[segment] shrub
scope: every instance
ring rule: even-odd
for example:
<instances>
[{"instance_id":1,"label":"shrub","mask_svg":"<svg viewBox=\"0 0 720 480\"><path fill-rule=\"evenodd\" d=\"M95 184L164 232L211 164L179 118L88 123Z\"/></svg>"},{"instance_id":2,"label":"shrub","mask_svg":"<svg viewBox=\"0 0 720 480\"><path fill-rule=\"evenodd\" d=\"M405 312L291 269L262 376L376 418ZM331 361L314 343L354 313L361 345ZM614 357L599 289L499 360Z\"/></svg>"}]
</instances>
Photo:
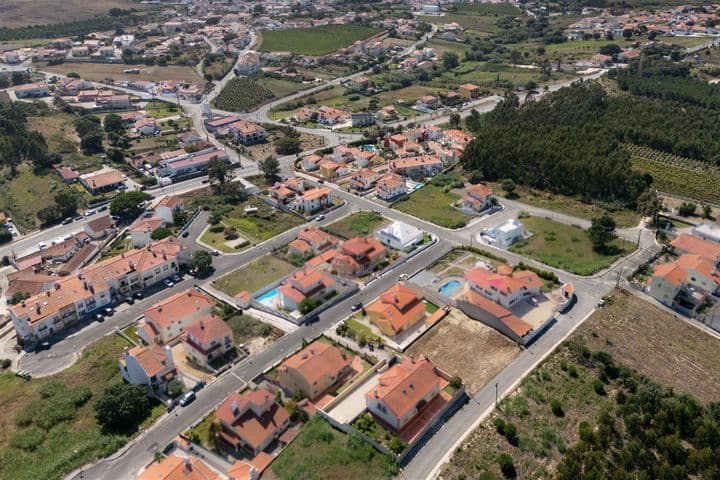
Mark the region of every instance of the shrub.
<instances>
[{"instance_id":1,"label":"shrub","mask_svg":"<svg viewBox=\"0 0 720 480\"><path fill-rule=\"evenodd\" d=\"M11 360L9 359L3 359L1 360L0 361L0 368L2 369L6 369L10 367L11 365Z\"/></svg>"},{"instance_id":2,"label":"shrub","mask_svg":"<svg viewBox=\"0 0 720 480\"><path fill-rule=\"evenodd\" d=\"M45 433L41 428L35 427L31 427L26 429L20 430L14 433L11 438L10 441L11 446L20 449L28 451L33 451L41 445L45 438Z\"/></svg>"},{"instance_id":3,"label":"shrub","mask_svg":"<svg viewBox=\"0 0 720 480\"><path fill-rule=\"evenodd\" d=\"M604 383L599 379L594 379L592 383L592 387L595 392L599 395L604 395L606 394L604 386Z\"/></svg>"},{"instance_id":4,"label":"shrub","mask_svg":"<svg viewBox=\"0 0 720 480\"><path fill-rule=\"evenodd\" d=\"M184 384L178 379L173 379L168 383L167 388L167 392L168 396L172 398L176 398L180 396L184 392L185 388Z\"/></svg>"},{"instance_id":5,"label":"shrub","mask_svg":"<svg viewBox=\"0 0 720 480\"><path fill-rule=\"evenodd\" d=\"M554 415L558 417L564 417L564 411L562 405L560 401L556 399L552 399L550 403L551 409Z\"/></svg>"},{"instance_id":6,"label":"shrub","mask_svg":"<svg viewBox=\"0 0 720 480\"><path fill-rule=\"evenodd\" d=\"M512 457L508 453L504 453L498 456L498 463L503 474L507 479L513 479L517 477L517 472L514 465Z\"/></svg>"},{"instance_id":7,"label":"shrub","mask_svg":"<svg viewBox=\"0 0 720 480\"><path fill-rule=\"evenodd\" d=\"M397 437L393 437L391 441L389 442L388 447L391 451L397 454L401 453L404 449L406 445L401 439Z\"/></svg>"}]
</instances>

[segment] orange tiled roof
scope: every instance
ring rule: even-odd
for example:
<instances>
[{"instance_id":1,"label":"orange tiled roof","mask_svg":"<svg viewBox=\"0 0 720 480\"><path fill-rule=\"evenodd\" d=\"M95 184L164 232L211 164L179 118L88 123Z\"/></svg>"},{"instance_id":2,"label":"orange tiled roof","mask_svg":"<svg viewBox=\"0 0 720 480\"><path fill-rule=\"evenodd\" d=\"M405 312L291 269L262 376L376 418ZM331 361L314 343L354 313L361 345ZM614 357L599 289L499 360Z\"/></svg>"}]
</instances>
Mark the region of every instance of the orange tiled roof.
<instances>
[{"instance_id":1,"label":"orange tiled roof","mask_svg":"<svg viewBox=\"0 0 720 480\"><path fill-rule=\"evenodd\" d=\"M274 395L262 388L242 395L237 393L230 394L216 410L215 415L220 422L226 425L238 436L255 448L263 444L269 437L273 436L289 419L289 414L285 408L277 404L274 400Z\"/></svg>"},{"instance_id":2,"label":"orange tiled roof","mask_svg":"<svg viewBox=\"0 0 720 480\"><path fill-rule=\"evenodd\" d=\"M422 297L419 297L415 291L401 284L396 284L381 294L376 300L366 307L366 311L375 313L387 321L395 333L399 332L405 328L411 320L415 319L424 312L425 306L422 301Z\"/></svg>"},{"instance_id":3,"label":"orange tiled roof","mask_svg":"<svg viewBox=\"0 0 720 480\"><path fill-rule=\"evenodd\" d=\"M532 289L542 287L543 282L538 275L531 271L524 270L513 272L506 269L500 266L497 273L483 267L478 267L466 273L465 277L468 281L477 285L482 289L489 290L493 288L501 292L510 293L514 293L523 289Z\"/></svg>"},{"instance_id":4,"label":"orange tiled roof","mask_svg":"<svg viewBox=\"0 0 720 480\"><path fill-rule=\"evenodd\" d=\"M221 477L213 471L199 459L194 456L186 459L173 455L164 458L158 463L151 464L138 478L138 480L221 480ZM243 479L240 476L238 480Z\"/></svg>"},{"instance_id":5,"label":"orange tiled roof","mask_svg":"<svg viewBox=\"0 0 720 480\"><path fill-rule=\"evenodd\" d=\"M671 242L671 246L678 252L699 255L714 261L720 258L720 244L699 238L689 234L681 234Z\"/></svg>"},{"instance_id":6,"label":"orange tiled roof","mask_svg":"<svg viewBox=\"0 0 720 480\"><path fill-rule=\"evenodd\" d=\"M336 377L352 362L341 350L334 346L320 341L315 341L283 362L279 368L286 369L290 368L294 369L305 379L308 384L313 385L325 375Z\"/></svg>"},{"instance_id":7,"label":"orange tiled roof","mask_svg":"<svg viewBox=\"0 0 720 480\"><path fill-rule=\"evenodd\" d=\"M158 302L143 312L144 317L160 329L164 329L174 321L180 321L198 311L213 308L215 305L210 297L193 288L191 288L185 291L177 293L165 299Z\"/></svg>"},{"instance_id":8,"label":"orange tiled roof","mask_svg":"<svg viewBox=\"0 0 720 480\"><path fill-rule=\"evenodd\" d=\"M434 364L427 359L423 357L417 360L404 359L392 367L379 378L378 385L366 393L366 398L375 398L380 399L396 418L402 418L413 408L431 391L439 387L439 377L436 372Z\"/></svg>"},{"instance_id":9,"label":"orange tiled roof","mask_svg":"<svg viewBox=\"0 0 720 480\"><path fill-rule=\"evenodd\" d=\"M497 318L515 333L518 337L523 337L533 329L531 325L527 323L499 304L480 294L472 290L468 290L463 294L465 300L481 308Z\"/></svg>"},{"instance_id":10,"label":"orange tiled roof","mask_svg":"<svg viewBox=\"0 0 720 480\"><path fill-rule=\"evenodd\" d=\"M480 197L486 197L493 194L492 189L482 184L475 184L477 185L472 185L466 188L466 193L473 196Z\"/></svg>"},{"instance_id":11,"label":"orange tiled roof","mask_svg":"<svg viewBox=\"0 0 720 480\"><path fill-rule=\"evenodd\" d=\"M208 345L212 340L223 339L226 337L232 337L232 331L228 325L219 317L212 313L206 313L185 327L185 331L203 345Z\"/></svg>"},{"instance_id":12,"label":"orange tiled roof","mask_svg":"<svg viewBox=\"0 0 720 480\"><path fill-rule=\"evenodd\" d=\"M148 377L152 377L161 373L168 367L167 360L167 354L164 347L156 344L146 346L136 346L129 350L129 355L135 358L138 363L144 370Z\"/></svg>"}]
</instances>

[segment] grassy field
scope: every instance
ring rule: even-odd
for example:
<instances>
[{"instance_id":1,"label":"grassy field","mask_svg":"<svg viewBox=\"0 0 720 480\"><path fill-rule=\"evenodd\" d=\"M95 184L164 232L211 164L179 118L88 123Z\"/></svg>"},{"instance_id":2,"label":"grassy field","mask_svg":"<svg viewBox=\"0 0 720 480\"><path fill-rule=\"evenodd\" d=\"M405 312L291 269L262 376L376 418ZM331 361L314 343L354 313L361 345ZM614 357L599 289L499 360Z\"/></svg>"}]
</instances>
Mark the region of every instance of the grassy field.
<instances>
[{"instance_id":1,"label":"grassy field","mask_svg":"<svg viewBox=\"0 0 720 480\"><path fill-rule=\"evenodd\" d=\"M216 108L227 111L236 112L241 112L250 110L269 101L275 97L272 91L249 78L243 77L235 77L228 82L218 96L213 100L213 104Z\"/></svg>"},{"instance_id":2,"label":"grassy field","mask_svg":"<svg viewBox=\"0 0 720 480\"><path fill-rule=\"evenodd\" d=\"M602 254L595 251L589 237L585 231L579 227L568 225L544 218L530 216L521 220L525 226L526 230L532 234L532 238L517 243L510 247L511 251L522 254L540 261L546 264L581 275L590 275L607 267L623 255L635 249L635 244L618 238L610 244L608 253Z\"/></svg>"},{"instance_id":3,"label":"grassy field","mask_svg":"<svg viewBox=\"0 0 720 480\"><path fill-rule=\"evenodd\" d=\"M451 192L444 192L442 187L429 184L392 206L398 210L436 224L440 226L453 229L462 228L471 217L451 207L452 204L456 202L461 198L458 194Z\"/></svg>"},{"instance_id":4,"label":"grassy field","mask_svg":"<svg viewBox=\"0 0 720 480\"><path fill-rule=\"evenodd\" d=\"M295 54L314 55L325 55L347 46L358 40L366 39L380 32L378 28L358 25L327 25L312 28L308 28L264 31L260 51L288 51Z\"/></svg>"},{"instance_id":5,"label":"grassy field","mask_svg":"<svg viewBox=\"0 0 720 480\"><path fill-rule=\"evenodd\" d=\"M280 78L276 78L269 76L260 75L255 80L257 83L271 91L276 98L281 98L305 89L311 88L313 85Z\"/></svg>"},{"instance_id":6,"label":"grassy field","mask_svg":"<svg viewBox=\"0 0 720 480\"><path fill-rule=\"evenodd\" d=\"M107 78L111 78L116 81L120 80L129 81L135 80L156 81L187 81L198 84L204 83L203 79L198 75L194 68L187 66L171 65L163 67L157 66L139 66L140 74L126 74L122 72L130 67L122 64L88 63L66 63L57 65L37 64L40 69L65 75L69 72L77 72L83 79L100 82Z\"/></svg>"},{"instance_id":7,"label":"grassy field","mask_svg":"<svg viewBox=\"0 0 720 480\"><path fill-rule=\"evenodd\" d=\"M372 212L362 211L353 213L333 223L325 228L332 234L345 238L349 238L357 236L368 235L390 222L381 215Z\"/></svg>"},{"instance_id":8,"label":"grassy field","mask_svg":"<svg viewBox=\"0 0 720 480\"><path fill-rule=\"evenodd\" d=\"M33 25L53 24L78 20L83 20L106 14L112 8L130 9L131 8L140 9L147 8L138 2L127 0L102 0L91 2L84 0L65 0L62 4L62 8L58 8L57 2L53 0L4 0L0 5L0 15L2 27L12 28Z\"/></svg>"},{"instance_id":9,"label":"grassy field","mask_svg":"<svg viewBox=\"0 0 720 480\"><path fill-rule=\"evenodd\" d=\"M505 336L492 328L471 319L455 308L450 314L413 344L404 354L417 357L424 355L431 359L438 367L452 375L458 375L463 381L469 394L474 395L492 378L513 360L520 352L519 348Z\"/></svg>"},{"instance_id":10,"label":"grassy field","mask_svg":"<svg viewBox=\"0 0 720 480\"><path fill-rule=\"evenodd\" d=\"M44 378L24 381L10 372L0 374L0 426L0 479L11 480L59 479L74 469L95 459L110 455L118 449L128 440L128 436L103 433L95 418L93 404L102 394L106 386L120 379L117 360L128 342L116 335L101 339L87 348L77 363L59 374ZM87 387L93 395L81 406L76 408L67 406L67 396ZM158 402L148 418L139 427L145 428L166 410ZM33 419L29 426L20 426L20 418L25 418L29 413ZM20 449L21 439L33 438L29 446Z\"/></svg>"},{"instance_id":11,"label":"grassy field","mask_svg":"<svg viewBox=\"0 0 720 480\"><path fill-rule=\"evenodd\" d=\"M267 204L255 198L251 198L239 206L235 207L233 211L223 219L223 223L230 225L235 227L241 235L249 239L250 241L258 243L271 238L291 228L303 223L301 219L293 215L274 209ZM246 217L242 209L247 205L258 207L258 214L247 216Z\"/></svg>"},{"instance_id":12,"label":"grassy field","mask_svg":"<svg viewBox=\"0 0 720 480\"><path fill-rule=\"evenodd\" d=\"M482 35L486 35L495 33L499 31L497 24L499 17L492 15L484 15L466 11L454 13L450 12L441 17L433 16L416 16L418 20L430 23L448 24L449 23L458 23L461 27L477 32Z\"/></svg>"},{"instance_id":13,"label":"grassy field","mask_svg":"<svg viewBox=\"0 0 720 480\"><path fill-rule=\"evenodd\" d=\"M149 116L158 119L176 116L184 112L184 109L175 104L155 100L157 101L151 101L144 104L143 108L147 110Z\"/></svg>"},{"instance_id":14,"label":"grassy field","mask_svg":"<svg viewBox=\"0 0 720 480\"><path fill-rule=\"evenodd\" d=\"M295 270L294 266L279 257L272 255L266 255L214 281L213 285L220 290L229 295L233 296L242 291L254 292L260 289L266 285L282 278Z\"/></svg>"},{"instance_id":15,"label":"grassy field","mask_svg":"<svg viewBox=\"0 0 720 480\"><path fill-rule=\"evenodd\" d=\"M518 201L529 205L588 220L600 216L607 211L598 205L583 202L579 199L549 192L537 190L517 184L515 192ZM610 212L606 212L616 221L618 228L636 227L640 221L640 216L636 211L628 209L624 209ZM501 191L499 183L489 183L495 191Z\"/></svg>"},{"instance_id":16,"label":"grassy field","mask_svg":"<svg viewBox=\"0 0 720 480\"><path fill-rule=\"evenodd\" d=\"M57 192L70 190L67 186L53 170L39 175L34 173L30 167L24 164L19 166L17 176L11 178L8 171L3 169L0 178L0 211L6 212L21 231L27 232L38 227L37 212L48 204L37 200L44 199L49 202Z\"/></svg>"},{"instance_id":17,"label":"grassy field","mask_svg":"<svg viewBox=\"0 0 720 480\"><path fill-rule=\"evenodd\" d=\"M216 231L211 227L204 231L200 238L200 241L209 246L225 253L237 253L245 249L250 247L249 242L242 242L232 247L226 244L228 241L224 233L224 227L220 225L220 230Z\"/></svg>"},{"instance_id":18,"label":"grassy field","mask_svg":"<svg viewBox=\"0 0 720 480\"><path fill-rule=\"evenodd\" d=\"M227 55L218 56L214 62L210 63L206 58L203 63L203 72L207 75L212 75L213 79L219 80L223 78L231 69L234 65L237 59L236 55L227 54Z\"/></svg>"},{"instance_id":19,"label":"grassy field","mask_svg":"<svg viewBox=\"0 0 720 480\"><path fill-rule=\"evenodd\" d=\"M56 112L51 115L43 116L28 117L27 122L27 126L29 130L35 130L41 133L47 141L49 152L57 152L62 154L78 152L80 140L75 130L74 123L76 118L74 115L62 112Z\"/></svg>"},{"instance_id":20,"label":"grassy field","mask_svg":"<svg viewBox=\"0 0 720 480\"><path fill-rule=\"evenodd\" d=\"M238 315L236 314L225 320L232 331L235 344L247 344L259 337L265 338L271 341L283 336L283 332L274 327L264 323L249 315L243 314Z\"/></svg>"},{"instance_id":21,"label":"grassy field","mask_svg":"<svg viewBox=\"0 0 720 480\"><path fill-rule=\"evenodd\" d=\"M315 416L305 425L297 438L287 447L282 452L271 465L271 473L279 480L331 480L392 478L398 471L397 467L390 457L380 454L368 443L357 437L352 437L335 430L325 421Z\"/></svg>"},{"instance_id":22,"label":"grassy field","mask_svg":"<svg viewBox=\"0 0 720 480\"><path fill-rule=\"evenodd\" d=\"M717 339L626 291L614 291L602 309L596 311L565 344L561 346L539 367L534 370L513 393L501 402L501 409L496 411L475 430L455 452L452 458L443 468L439 478L447 480L461 478L502 478L497 462L498 454L509 453L513 458L518 478L556 479L556 467L567 449L579 440L579 424L584 421L591 422L605 411L612 412L616 407L616 393L623 388L623 379L607 379L586 355L588 351L603 351L609 353L617 364L634 369L660 385L671 387L680 394L691 394L700 402L716 401L720 392L720 359L714 354L720 346ZM498 418L515 424L518 435L517 447L497 433L493 423ZM592 384L598 378L603 379L605 394L597 394ZM562 416L552 414L550 404L553 400L559 402L563 411Z\"/></svg>"}]
</instances>

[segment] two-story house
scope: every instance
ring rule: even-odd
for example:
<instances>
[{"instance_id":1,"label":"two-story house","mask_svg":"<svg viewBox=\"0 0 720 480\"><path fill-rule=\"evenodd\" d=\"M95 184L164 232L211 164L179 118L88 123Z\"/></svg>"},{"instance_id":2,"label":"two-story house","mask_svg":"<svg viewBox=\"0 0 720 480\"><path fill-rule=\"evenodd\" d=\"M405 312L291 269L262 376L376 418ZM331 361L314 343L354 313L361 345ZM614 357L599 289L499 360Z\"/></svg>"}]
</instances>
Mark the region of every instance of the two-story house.
<instances>
[{"instance_id":1,"label":"two-story house","mask_svg":"<svg viewBox=\"0 0 720 480\"><path fill-rule=\"evenodd\" d=\"M344 378L351 370L352 359L337 347L321 341L315 341L285 360L278 368L278 380L281 386L288 392L292 393L299 391L308 399L313 400L317 398Z\"/></svg>"},{"instance_id":2,"label":"two-story house","mask_svg":"<svg viewBox=\"0 0 720 480\"><path fill-rule=\"evenodd\" d=\"M500 265L496 272L484 267L478 267L467 272L465 277L470 288L508 309L517 302L525 298L539 295L544 284L537 274L528 270L513 271L512 267L505 265Z\"/></svg>"},{"instance_id":3,"label":"two-story house","mask_svg":"<svg viewBox=\"0 0 720 480\"><path fill-rule=\"evenodd\" d=\"M204 368L208 368L211 362L221 357L233 348L233 333L229 326L219 317L212 313L206 313L183 328L186 334L183 340L188 359Z\"/></svg>"},{"instance_id":4,"label":"two-story house","mask_svg":"<svg viewBox=\"0 0 720 480\"><path fill-rule=\"evenodd\" d=\"M170 347L164 347L156 345L138 346L131 348L125 347L122 356L119 360L119 369L124 380L131 384L138 385L145 385L154 392L164 392L168 382L177 376L177 372Z\"/></svg>"},{"instance_id":5,"label":"two-story house","mask_svg":"<svg viewBox=\"0 0 720 480\"><path fill-rule=\"evenodd\" d=\"M281 308L291 311L297 310L302 302L307 299L315 301L319 301L336 292L336 282L328 273L307 267L295 272L286 279L284 284L279 289L278 301Z\"/></svg>"}]
</instances>

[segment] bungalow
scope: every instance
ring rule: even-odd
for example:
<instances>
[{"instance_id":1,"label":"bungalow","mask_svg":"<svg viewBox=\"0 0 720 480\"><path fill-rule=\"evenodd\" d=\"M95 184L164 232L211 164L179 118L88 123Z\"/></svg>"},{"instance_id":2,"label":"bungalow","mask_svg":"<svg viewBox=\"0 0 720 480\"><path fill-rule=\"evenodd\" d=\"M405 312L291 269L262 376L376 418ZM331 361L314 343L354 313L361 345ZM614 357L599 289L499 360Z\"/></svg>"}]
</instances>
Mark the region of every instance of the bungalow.
<instances>
[{"instance_id":1,"label":"bungalow","mask_svg":"<svg viewBox=\"0 0 720 480\"><path fill-rule=\"evenodd\" d=\"M77 180L80 175L78 171L73 168L69 166L59 165L53 165L55 169L66 184L71 184Z\"/></svg>"},{"instance_id":2,"label":"bungalow","mask_svg":"<svg viewBox=\"0 0 720 480\"><path fill-rule=\"evenodd\" d=\"M336 385L350 372L352 359L336 346L317 340L285 360L278 368L278 381L285 391L293 393L297 391L310 400L316 399L330 388Z\"/></svg>"},{"instance_id":3,"label":"bungalow","mask_svg":"<svg viewBox=\"0 0 720 480\"><path fill-rule=\"evenodd\" d=\"M131 384L138 385L145 385L154 392L164 392L168 382L177 376L177 371L173 359L172 351L169 346L163 347L157 344L147 346L136 346L132 348L125 347L122 356L119 360L119 369L124 380Z\"/></svg>"},{"instance_id":4,"label":"bungalow","mask_svg":"<svg viewBox=\"0 0 720 480\"><path fill-rule=\"evenodd\" d=\"M372 188L379 179L381 175L373 170L365 169L361 169L352 174L350 180L350 184L353 189L360 191L366 191Z\"/></svg>"},{"instance_id":5,"label":"bungalow","mask_svg":"<svg viewBox=\"0 0 720 480\"><path fill-rule=\"evenodd\" d=\"M348 112L338 109L324 105L319 107L317 111L318 115L318 123L329 126L347 122L350 118L350 114Z\"/></svg>"},{"instance_id":6,"label":"bungalow","mask_svg":"<svg viewBox=\"0 0 720 480\"><path fill-rule=\"evenodd\" d=\"M375 238L385 245L396 250L405 251L409 250L423 241L425 232L417 228L402 222L397 221L380 229L374 234Z\"/></svg>"},{"instance_id":7,"label":"bungalow","mask_svg":"<svg viewBox=\"0 0 720 480\"><path fill-rule=\"evenodd\" d=\"M435 110L441 106L440 101L438 97L429 95L425 95L417 100L416 105L419 109L428 110Z\"/></svg>"},{"instance_id":8,"label":"bungalow","mask_svg":"<svg viewBox=\"0 0 720 480\"><path fill-rule=\"evenodd\" d=\"M143 319L139 322L137 330L139 336L147 343L167 343L178 337L186 327L196 320L209 314L215 309L215 304L209 296L194 288L177 293L156 303L143 312Z\"/></svg>"},{"instance_id":9,"label":"bungalow","mask_svg":"<svg viewBox=\"0 0 720 480\"><path fill-rule=\"evenodd\" d=\"M393 337L413 326L422 320L425 315L425 305L422 298L413 290L401 284L396 284L385 291L373 302L365 308L369 320L378 327L383 334L389 337Z\"/></svg>"},{"instance_id":10,"label":"bungalow","mask_svg":"<svg viewBox=\"0 0 720 480\"><path fill-rule=\"evenodd\" d=\"M385 261L387 252L385 247L377 240L371 237L355 237L342 243L339 248L339 252L334 258L332 264L333 270L344 276L352 276L359 277L371 273L380 264Z\"/></svg>"},{"instance_id":11,"label":"bungalow","mask_svg":"<svg viewBox=\"0 0 720 480\"><path fill-rule=\"evenodd\" d=\"M206 313L184 327L185 335L182 341L186 351L188 359L205 368L210 368L210 363L226 354L229 351L233 349L233 333L229 326L219 317L213 313Z\"/></svg>"},{"instance_id":12,"label":"bungalow","mask_svg":"<svg viewBox=\"0 0 720 480\"><path fill-rule=\"evenodd\" d=\"M232 124L240 120L238 117L232 116L226 116L213 119L206 119L205 124L207 131L211 133L215 133L219 128L227 127Z\"/></svg>"},{"instance_id":13,"label":"bungalow","mask_svg":"<svg viewBox=\"0 0 720 480\"><path fill-rule=\"evenodd\" d=\"M155 135L160 133L160 128L156 120L152 118L143 118L135 121L133 128L135 132L141 135Z\"/></svg>"},{"instance_id":14,"label":"bungalow","mask_svg":"<svg viewBox=\"0 0 720 480\"><path fill-rule=\"evenodd\" d=\"M440 377L436 371L435 365L426 358L422 357L419 359L407 358L397 363L380 376L377 385L365 394L367 409L397 432L406 426L431 402L440 394Z\"/></svg>"},{"instance_id":15,"label":"bungalow","mask_svg":"<svg viewBox=\"0 0 720 480\"><path fill-rule=\"evenodd\" d=\"M40 97L44 97L49 95L49 88L47 83L43 82L35 82L37 83L32 83L20 85L13 88L14 93L17 98Z\"/></svg>"},{"instance_id":16,"label":"bungalow","mask_svg":"<svg viewBox=\"0 0 720 480\"><path fill-rule=\"evenodd\" d=\"M344 176L350 173L351 170L346 165L338 163L332 160L327 159L319 162L320 174L321 176L327 179L332 179Z\"/></svg>"},{"instance_id":17,"label":"bungalow","mask_svg":"<svg viewBox=\"0 0 720 480\"><path fill-rule=\"evenodd\" d=\"M385 122L396 120L398 116L396 109L392 106L384 106L376 113L378 120Z\"/></svg>"},{"instance_id":18,"label":"bungalow","mask_svg":"<svg viewBox=\"0 0 720 480\"><path fill-rule=\"evenodd\" d=\"M131 236L133 246L137 248L142 247L148 244L152 241L152 233L157 229L165 226L166 224L164 220L158 217L151 216L141 218L135 221L128 229Z\"/></svg>"},{"instance_id":19,"label":"bungalow","mask_svg":"<svg viewBox=\"0 0 720 480\"><path fill-rule=\"evenodd\" d=\"M244 449L254 456L266 449L273 441L277 440L290 424L290 416L287 410L276 402L273 394L263 388L245 394L231 393L219 406L215 412L216 421L220 428L218 438L238 452Z\"/></svg>"},{"instance_id":20,"label":"bungalow","mask_svg":"<svg viewBox=\"0 0 720 480\"><path fill-rule=\"evenodd\" d=\"M216 159L228 162L229 158L227 152L214 148L212 148L190 153L186 153L183 149L181 154L168 159L164 159L159 162L158 174L161 176L178 177L204 171L211 160Z\"/></svg>"},{"instance_id":21,"label":"bungalow","mask_svg":"<svg viewBox=\"0 0 720 480\"><path fill-rule=\"evenodd\" d=\"M508 309L522 299L539 295L544 284L537 274L528 270L513 271L512 267L505 265L500 265L496 272L484 267L477 267L466 273L465 277L470 289L485 296Z\"/></svg>"},{"instance_id":22,"label":"bungalow","mask_svg":"<svg viewBox=\"0 0 720 480\"><path fill-rule=\"evenodd\" d=\"M414 178L431 177L441 172L443 168L443 163L438 157L431 155L398 159L391 162L390 167L393 172L409 177Z\"/></svg>"},{"instance_id":23,"label":"bungalow","mask_svg":"<svg viewBox=\"0 0 720 480\"><path fill-rule=\"evenodd\" d=\"M302 166L305 171L313 171L319 169L319 163L323 160L322 157L316 154L311 154L302 158Z\"/></svg>"},{"instance_id":24,"label":"bungalow","mask_svg":"<svg viewBox=\"0 0 720 480\"><path fill-rule=\"evenodd\" d=\"M493 205L494 199L492 189L482 184L476 184L466 188L465 193L462 199L462 203L463 207L477 212L483 211Z\"/></svg>"},{"instance_id":25,"label":"bungalow","mask_svg":"<svg viewBox=\"0 0 720 480\"><path fill-rule=\"evenodd\" d=\"M389 201L399 197L407 193L407 185L405 179L401 176L394 173L390 173L379 179L375 187L375 192L378 197L384 200Z\"/></svg>"},{"instance_id":26,"label":"bungalow","mask_svg":"<svg viewBox=\"0 0 720 480\"><path fill-rule=\"evenodd\" d=\"M123 186L126 179L124 175L118 170L112 168L108 168L103 170L81 175L79 178L81 184L85 187L87 191L93 195L109 191L115 190Z\"/></svg>"},{"instance_id":27,"label":"bungalow","mask_svg":"<svg viewBox=\"0 0 720 480\"><path fill-rule=\"evenodd\" d=\"M314 188L306 191L294 199L291 204L291 207L304 213L313 213L328 207L332 204L332 198L331 189L324 187L320 188Z\"/></svg>"},{"instance_id":28,"label":"bungalow","mask_svg":"<svg viewBox=\"0 0 720 480\"><path fill-rule=\"evenodd\" d=\"M502 333L514 341L523 344L527 343L532 337L533 327L529 324L498 303L472 289L465 291L461 297L455 300L457 305L466 315L475 320L480 321Z\"/></svg>"},{"instance_id":29,"label":"bungalow","mask_svg":"<svg viewBox=\"0 0 720 480\"><path fill-rule=\"evenodd\" d=\"M680 255L687 254L698 255L706 258L716 265L720 264L720 244L707 240L696 237L692 235L683 233L674 239L670 244L674 253Z\"/></svg>"},{"instance_id":30,"label":"bungalow","mask_svg":"<svg viewBox=\"0 0 720 480\"><path fill-rule=\"evenodd\" d=\"M339 242L337 238L330 234L318 228L307 228L299 232L297 238L288 244L288 253L303 256L309 253L316 255L336 247Z\"/></svg>"},{"instance_id":31,"label":"bungalow","mask_svg":"<svg viewBox=\"0 0 720 480\"><path fill-rule=\"evenodd\" d=\"M115 223L109 215L106 215L89 221L82 227L84 231L92 240L98 240L104 238L115 230Z\"/></svg>"},{"instance_id":32,"label":"bungalow","mask_svg":"<svg viewBox=\"0 0 720 480\"><path fill-rule=\"evenodd\" d=\"M305 300L309 300L317 302L336 292L336 282L331 276L324 272L311 268L306 267L295 272L286 279L284 284L279 289L278 303L280 308L290 311L294 311L299 309L301 303Z\"/></svg>"}]
</instances>

